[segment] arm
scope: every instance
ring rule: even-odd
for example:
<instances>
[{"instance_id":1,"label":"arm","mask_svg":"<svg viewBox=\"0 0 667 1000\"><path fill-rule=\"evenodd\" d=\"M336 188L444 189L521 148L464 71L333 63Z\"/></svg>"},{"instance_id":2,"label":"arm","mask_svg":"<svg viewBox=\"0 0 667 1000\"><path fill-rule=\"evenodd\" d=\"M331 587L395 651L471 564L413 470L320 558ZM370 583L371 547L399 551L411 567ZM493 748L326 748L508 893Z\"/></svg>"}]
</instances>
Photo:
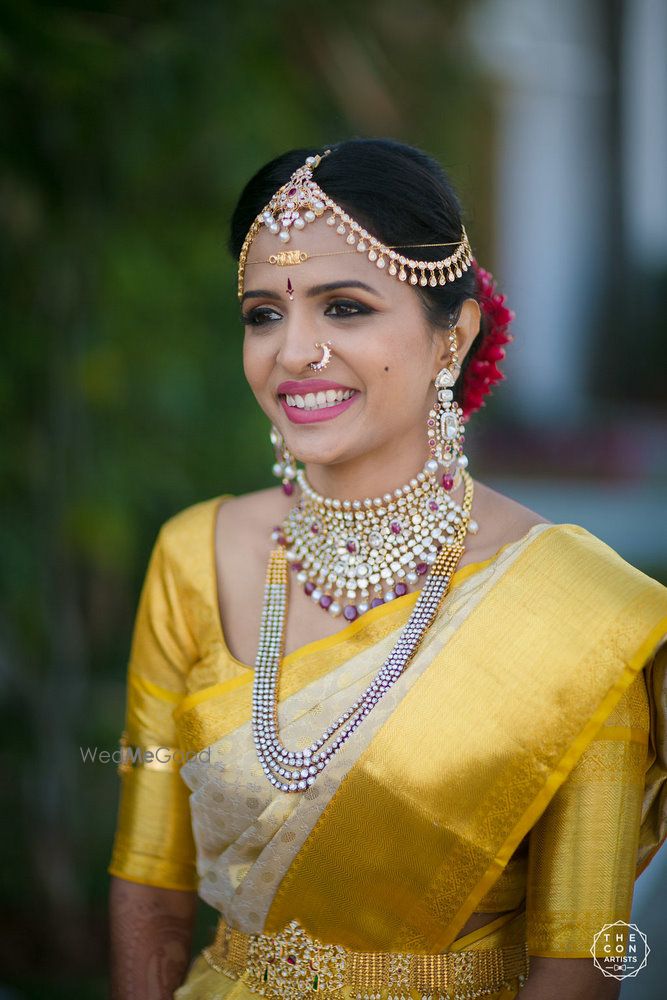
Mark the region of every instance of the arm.
<instances>
[{"instance_id":1,"label":"arm","mask_svg":"<svg viewBox=\"0 0 667 1000\"><path fill-rule=\"evenodd\" d=\"M174 991L183 981L189 962L196 903L196 893L136 884L120 878L112 877L110 894L111 1000L171 1000Z\"/></svg>"},{"instance_id":2,"label":"arm","mask_svg":"<svg viewBox=\"0 0 667 1000\"><path fill-rule=\"evenodd\" d=\"M112 859L110 866L111 995L116 1000L156 1000L173 996L174 989L182 983L189 962L197 884L188 790L180 776L178 761L173 752L158 759L120 763L121 792ZM178 748L178 736L172 712L184 694L187 671L197 655L187 628L179 578L174 570L162 535L153 550L136 617L128 674L125 747L129 749Z\"/></svg>"},{"instance_id":3,"label":"arm","mask_svg":"<svg viewBox=\"0 0 667 1000\"><path fill-rule=\"evenodd\" d=\"M620 994L621 982L603 975L589 959L548 958L539 956L530 956L530 971L525 987L518 992L519 1000L617 1000Z\"/></svg>"},{"instance_id":4,"label":"arm","mask_svg":"<svg viewBox=\"0 0 667 1000\"><path fill-rule=\"evenodd\" d=\"M589 953L596 933L607 923L630 919L636 867L649 729L649 707L643 674L638 674L530 833L527 899L527 938L531 969L520 1000L613 1000L619 996L622 982L601 972Z\"/></svg>"}]
</instances>

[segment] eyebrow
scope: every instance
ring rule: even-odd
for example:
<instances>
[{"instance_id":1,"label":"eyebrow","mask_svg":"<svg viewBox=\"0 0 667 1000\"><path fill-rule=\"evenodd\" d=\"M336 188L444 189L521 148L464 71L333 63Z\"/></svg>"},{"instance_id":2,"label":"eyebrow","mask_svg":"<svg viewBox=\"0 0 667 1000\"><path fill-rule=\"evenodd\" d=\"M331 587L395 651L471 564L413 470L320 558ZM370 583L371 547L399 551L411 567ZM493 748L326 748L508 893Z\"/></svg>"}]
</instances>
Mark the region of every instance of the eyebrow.
<instances>
[{"instance_id":1,"label":"eyebrow","mask_svg":"<svg viewBox=\"0 0 667 1000\"><path fill-rule=\"evenodd\" d=\"M306 291L306 297L311 298L335 290L345 288L354 288L366 291L382 299L383 297L380 292L367 284L358 280L341 280L339 281L325 283L313 286ZM241 301L252 298L283 298L280 294L273 291L258 289L245 292Z\"/></svg>"}]
</instances>

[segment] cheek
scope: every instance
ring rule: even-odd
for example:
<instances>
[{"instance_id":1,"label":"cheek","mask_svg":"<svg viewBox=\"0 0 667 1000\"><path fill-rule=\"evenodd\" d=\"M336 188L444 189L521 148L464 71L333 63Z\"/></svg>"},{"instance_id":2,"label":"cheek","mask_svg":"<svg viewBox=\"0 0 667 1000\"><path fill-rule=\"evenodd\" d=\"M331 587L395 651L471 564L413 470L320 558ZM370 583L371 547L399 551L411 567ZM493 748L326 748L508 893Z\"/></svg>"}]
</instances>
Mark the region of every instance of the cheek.
<instances>
[{"instance_id":1,"label":"cheek","mask_svg":"<svg viewBox=\"0 0 667 1000\"><path fill-rule=\"evenodd\" d=\"M246 379L255 393L260 393L264 387L271 371L272 365L270 354L261 342L246 334L243 346L243 366Z\"/></svg>"},{"instance_id":2,"label":"cheek","mask_svg":"<svg viewBox=\"0 0 667 1000\"><path fill-rule=\"evenodd\" d=\"M426 390L430 369L430 355L428 351L428 340L424 337L407 331L410 327L397 330L374 350L371 363L376 375L374 381L383 393L396 393L400 396L419 394L423 395Z\"/></svg>"}]
</instances>

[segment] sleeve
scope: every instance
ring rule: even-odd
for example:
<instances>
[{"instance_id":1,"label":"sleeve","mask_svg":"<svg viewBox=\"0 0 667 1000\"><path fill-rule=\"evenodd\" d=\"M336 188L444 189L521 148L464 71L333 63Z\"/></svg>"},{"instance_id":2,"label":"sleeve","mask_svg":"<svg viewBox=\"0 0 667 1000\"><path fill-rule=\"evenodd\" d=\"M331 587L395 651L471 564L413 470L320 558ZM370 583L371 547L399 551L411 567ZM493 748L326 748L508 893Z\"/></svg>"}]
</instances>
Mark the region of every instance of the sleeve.
<instances>
[{"instance_id":1,"label":"sleeve","mask_svg":"<svg viewBox=\"0 0 667 1000\"><path fill-rule=\"evenodd\" d=\"M590 957L594 936L604 925L619 920L629 922L636 874L650 727L650 711L645 679L641 670L530 832L526 903L528 955L563 958Z\"/></svg>"},{"instance_id":2,"label":"sleeve","mask_svg":"<svg viewBox=\"0 0 667 1000\"><path fill-rule=\"evenodd\" d=\"M196 647L191 634L169 554L163 526L153 549L142 589L134 626L128 670L125 730L121 739L121 792L118 818L109 873L134 882L158 887L193 891L197 885L194 848L189 807L189 790L180 777L177 733L172 712L184 696L187 669L196 658Z\"/></svg>"}]
</instances>

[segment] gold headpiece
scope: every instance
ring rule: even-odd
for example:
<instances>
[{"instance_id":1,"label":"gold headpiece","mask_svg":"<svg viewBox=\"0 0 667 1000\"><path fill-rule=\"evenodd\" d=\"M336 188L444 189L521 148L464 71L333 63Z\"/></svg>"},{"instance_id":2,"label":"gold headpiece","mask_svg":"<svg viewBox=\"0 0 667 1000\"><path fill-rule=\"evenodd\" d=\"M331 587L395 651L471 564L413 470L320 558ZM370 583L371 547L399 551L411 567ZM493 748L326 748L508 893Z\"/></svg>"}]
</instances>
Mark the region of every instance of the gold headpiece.
<instances>
[{"instance_id":1,"label":"gold headpiece","mask_svg":"<svg viewBox=\"0 0 667 1000\"><path fill-rule=\"evenodd\" d=\"M464 226L459 243L444 243L389 246L384 244L353 219L322 190L313 179L313 171L331 150L326 150L322 155L310 156L279 189L253 223L245 238L239 257L238 274L238 298L243 298L245 267L254 263L267 263L283 266L300 264L311 258L348 253L366 253L369 260L392 276L415 285L436 287L459 279L472 263L472 252ZM290 242L292 230L298 231L328 213L327 224L336 227L336 232L345 238L351 249L326 253L308 253L302 250L282 250L263 260L248 260L247 256L253 239L264 225L285 245ZM409 247L418 248L456 246L456 250L448 257L435 261L426 261L409 258L397 251Z\"/></svg>"}]
</instances>

